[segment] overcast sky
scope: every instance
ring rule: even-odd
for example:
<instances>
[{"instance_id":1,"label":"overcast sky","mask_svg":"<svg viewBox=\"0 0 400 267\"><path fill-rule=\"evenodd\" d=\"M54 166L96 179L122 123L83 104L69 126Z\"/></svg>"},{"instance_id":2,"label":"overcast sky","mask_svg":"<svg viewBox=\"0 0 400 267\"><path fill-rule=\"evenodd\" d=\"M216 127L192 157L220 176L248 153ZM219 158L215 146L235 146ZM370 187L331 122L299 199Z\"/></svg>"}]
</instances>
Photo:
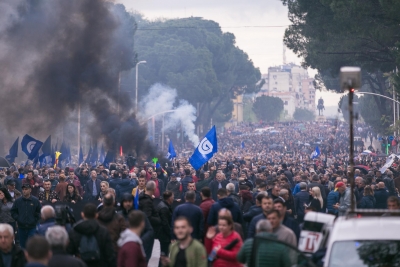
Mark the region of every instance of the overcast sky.
<instances>
[{"instance_id":1,"label":"overcast sky","mask_svg":"<svg viewBox=\"0 0 400 267\"><path fill-rule=\"evenodd\" d=\"M224 32L230 32L235 35L238 47L247 53L254 63L257 68L258 66L263 74L268 72L268 67L279 65L283 64L283 38L285 29L290 23L287 14L287 9L280 0L170 0L117 0L117 2L124 4L127 10L135 10L143 13L147 19L166 18L170 18L201 17L218 22ZM337 105L340 95L324 92L317 92L317 100L321 95L325 100L326 105ZM286 61L300 64L301 60L290 50L286 48ZM315 71L309 70L310 76L315 76Z\"/></svg>"}]
</instances>

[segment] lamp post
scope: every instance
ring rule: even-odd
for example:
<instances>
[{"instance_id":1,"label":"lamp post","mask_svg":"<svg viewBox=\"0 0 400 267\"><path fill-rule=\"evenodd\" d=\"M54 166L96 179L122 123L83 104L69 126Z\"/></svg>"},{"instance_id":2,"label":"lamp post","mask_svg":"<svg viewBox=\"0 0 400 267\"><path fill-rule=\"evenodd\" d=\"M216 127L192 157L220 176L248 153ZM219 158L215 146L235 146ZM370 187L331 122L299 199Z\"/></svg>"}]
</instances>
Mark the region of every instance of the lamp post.
<instances>
[{"instance_id":1,"label":"lamp post","mask_svg":"<svg viewBox=\"0 0 400 267\"><path fill-rule=\"evenodd\" d=\"M138 66L143 63L148 63L145 61L139 61L136 65L136 86L135 103L135 112L137 115L138 109Z\"/></svg>"}]
</instances>

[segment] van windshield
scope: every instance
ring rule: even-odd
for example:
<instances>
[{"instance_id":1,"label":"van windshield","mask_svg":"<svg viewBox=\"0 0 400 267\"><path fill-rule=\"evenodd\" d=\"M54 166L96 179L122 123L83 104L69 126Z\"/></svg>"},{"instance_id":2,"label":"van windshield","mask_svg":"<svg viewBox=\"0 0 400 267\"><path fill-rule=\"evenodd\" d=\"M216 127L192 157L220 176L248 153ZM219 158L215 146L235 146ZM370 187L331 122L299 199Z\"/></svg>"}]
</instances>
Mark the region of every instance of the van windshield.
<instances>
[{"instance_id":1,"label":"van windshield","mask_svg":"<svg viewBox=\"0 0 400 267\"><path fill-rule=\"evenodd\" d=\"M400 266L400 240L363 240L361 241L339 241L334 243L332 249L330 257L329 267L349 266L358 267L379 267Z\"/></svg>"}]
</instances>

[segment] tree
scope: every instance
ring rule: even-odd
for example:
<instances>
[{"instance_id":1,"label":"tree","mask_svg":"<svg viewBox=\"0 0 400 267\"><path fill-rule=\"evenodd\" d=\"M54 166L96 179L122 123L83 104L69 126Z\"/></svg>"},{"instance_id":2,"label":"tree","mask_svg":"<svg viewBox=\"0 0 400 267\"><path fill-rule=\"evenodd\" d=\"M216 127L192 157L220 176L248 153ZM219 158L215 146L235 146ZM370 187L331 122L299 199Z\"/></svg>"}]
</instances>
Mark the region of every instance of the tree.
<instances>
[{"instance_id":1,"label":"tree","mask_svg":"<svg viewBox=\"0 0 400 267\"><path fill-rule=\"evenodd\" d=\"M298 121L313 121L315 118L315 114L311 111L307 109L303 108L296 108L294 114L293 113L293 118Z\"/></svg>"},{"instance_id":2,"label":"tree","mask_svg":"<svg viewBox=\"0 0 400 267\"><path fill-rule=\"evenodd\" d=\"M224 122L230 119L233 107L232 100L237 94L258 92L262 86L260 72L246 54L235 45L235 36L230 33L224 33L217 22L197 18L173 19L169 20L147 21L139 14L133 14L138 24L138 29L135 39L135 47L139 60L146 60L147 64L140 65L139 75L139 99L147 93L148 88L155 83L161 83L177 89L178 98L186 100L199 109L198 124L209 124L211 118L216 122ZM135 83L135 68L125 78L124 84L130 85Z\"/></svg>"},{"instance_id":3,"label":"tree","mask_svg":"<svg viewBox=\"0 0 400 267\"><path fill-rule=\"evenodd\" d=\"M253 110L259 120L268 121L275 121L277 120L284 109L284 104L282 100L280 98L276 97L267 96L263 95L264 96L257 97L253 105Z\"/></svg>"},{"instance_id":4,"label":"tree","mask_svg":"<svg viewBox=\"0 0 400 267\"><path fill-rule=\"evenodd\" d=\"M341 92L338 79L340 66L360 66L363 71L363 90L389 96L388 87L388 77L385 73L393 71L400 62L399 44L400 38L398 34L400 27L398 16L400 5L400 1L377 1L373 0L357 1L335 0L281 0L289 8L289 18L293 24L285 31L284 43L298 55L304 58L303 66L317 69L319 73L316 79L316 88L325 88L336 91ZM382 119L391 113L386 101L382 98L373 97L375 104L375 110ZM385 123L374 127L377 131L382 131ZM399 85L400 80L398 76L393 79ZM397 85L396 91L400 91Z\"/></svg>"}]
</instances>

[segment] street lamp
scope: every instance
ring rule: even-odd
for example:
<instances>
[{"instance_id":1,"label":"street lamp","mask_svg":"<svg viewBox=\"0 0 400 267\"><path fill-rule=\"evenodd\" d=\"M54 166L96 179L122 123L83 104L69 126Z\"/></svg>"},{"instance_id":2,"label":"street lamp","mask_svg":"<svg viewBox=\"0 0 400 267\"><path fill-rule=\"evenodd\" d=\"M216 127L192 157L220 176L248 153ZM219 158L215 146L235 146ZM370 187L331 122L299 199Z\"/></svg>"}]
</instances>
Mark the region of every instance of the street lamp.
<instances>
[{"instance_id":1,"label":"street lamp","mask_svg":"<svg viewBox=\"0 0 400 267\"><path fill-rule=\"evenodd\" d=\"M136 65L136 91L135 106L135 111L136 115L138 111L138 68L139 64L146 63L148 62L144 61L139 61Z\"/></svg>"}]
</instances>

